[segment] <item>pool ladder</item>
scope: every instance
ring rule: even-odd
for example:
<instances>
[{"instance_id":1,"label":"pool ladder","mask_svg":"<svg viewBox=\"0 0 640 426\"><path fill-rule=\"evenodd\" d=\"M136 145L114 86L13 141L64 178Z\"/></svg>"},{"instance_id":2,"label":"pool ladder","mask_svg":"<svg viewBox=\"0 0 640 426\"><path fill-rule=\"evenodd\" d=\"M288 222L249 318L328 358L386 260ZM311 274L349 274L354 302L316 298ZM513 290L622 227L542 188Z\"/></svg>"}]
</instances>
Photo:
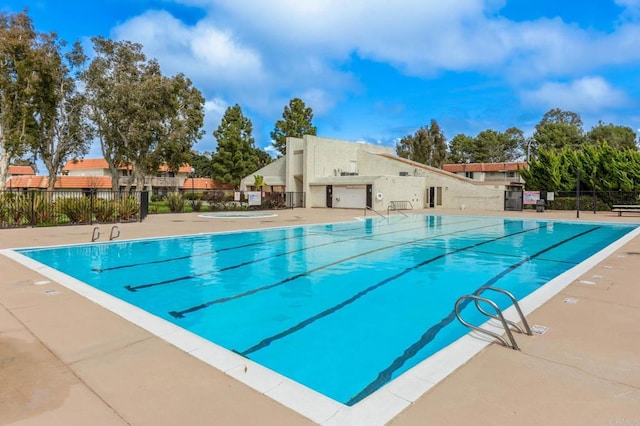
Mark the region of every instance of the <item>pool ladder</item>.
<instances>
[{"instance_id":1,"label":"pool ladder","mask_svg":"<svg viewBox=\"0 0 640 426\"><path fill-rule=\"evenodd\" d=\"M517 301L513 295L506 290L489 286L482 286L472 294L463 296L456 301L455 308L456 317L462 324L472 329L495 338L501 342L504 346L509 347L515 350L520 350L513 336L510 326L520 333L528 335L532 335L529 325ZM499 320L504 329L509 341L499 334L481 327L471 324L463 319L460 313L460 304L466 300L473 300L476 307L481 313L493 319ZM522 322L522 327L514 322L504 318L503 313L495 302L488 298L479 296L484 292L489 290L504 294L510 298ZM485 310L480 304L480 301L489 305L495 310L495 315Z\"/></svg>"},{"instance_id":2,"label":"pool ladder","mask_svg":"<svg viewBox=\"0 0 640 426\"><path fill-rule=\"evenodd\" d=\"M110 241L120 236L120 231L118 226L114 225L111 229L109 239ZM100 237L100 233L99 226L98 228L97 226L93 228L92 237L91 241L93 242L97 241Z\"/></svg>"}]
</instances>

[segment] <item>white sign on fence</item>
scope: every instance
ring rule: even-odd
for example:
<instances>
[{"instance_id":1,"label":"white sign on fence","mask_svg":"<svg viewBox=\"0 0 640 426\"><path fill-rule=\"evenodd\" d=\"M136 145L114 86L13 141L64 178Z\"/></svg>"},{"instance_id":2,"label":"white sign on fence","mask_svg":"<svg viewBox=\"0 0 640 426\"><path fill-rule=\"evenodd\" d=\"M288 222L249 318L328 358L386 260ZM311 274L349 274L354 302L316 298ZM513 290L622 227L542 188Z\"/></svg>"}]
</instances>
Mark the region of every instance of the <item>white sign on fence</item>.
<instances>
[{"instance_id":1,"label":"white sign on fence","mask_svg":"<svg viewBox=\"0 0 640 426\"><path fill-rule=\"evenodd\" d=\"M262 195L260 191L249 191L251 192L246 192L246 194L248 198L248 205L251 206L259 206L262 204L261 201L261 195Z\"/></svg>"}]
</instances>

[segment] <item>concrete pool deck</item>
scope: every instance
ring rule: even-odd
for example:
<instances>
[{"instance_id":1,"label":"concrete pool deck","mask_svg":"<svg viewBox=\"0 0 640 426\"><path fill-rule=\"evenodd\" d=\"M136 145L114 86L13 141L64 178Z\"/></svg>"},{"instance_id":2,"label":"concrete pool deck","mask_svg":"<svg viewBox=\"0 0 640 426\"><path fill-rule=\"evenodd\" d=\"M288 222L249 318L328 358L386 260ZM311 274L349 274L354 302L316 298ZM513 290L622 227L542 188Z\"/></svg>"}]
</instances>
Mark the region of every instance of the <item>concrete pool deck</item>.
<instances>
[{"instance_id":1,"label":"concrete pool deck","mask_svg":"<svg viewBox=\"0 0 640 426\"><path fill-rule=\"evenodd\" d=\"M0 424L31 425L89 424L94 425L212 425L301 425L314 423L282 405L55 282L42 283L48 279L6 257L0 255ZM527 425L558 424L640 425L640 237L636 237L583 275L527 317L530 323L548 326L546 334L529 337L516 336L522 351L513 351L493 343L389 421L392 425L457 424L499 425L514 423ZM197 214L151 215L143 223L120 224L121 239L125 239L352 220L363 213L359 210L296 209L277 212L277 217L246 219L200 218ZM5 230L0 230L0 249L90 242L93 226ZM490 215L523 218L576 220L574 212L495 212ZM608 221L616 223L640 223L640 216L582 212L580 221ZM427 210L420 213L488 215L484 212ZM100 226L103 236L109 234L110 225Z\"/></svg>"}]
</instances>

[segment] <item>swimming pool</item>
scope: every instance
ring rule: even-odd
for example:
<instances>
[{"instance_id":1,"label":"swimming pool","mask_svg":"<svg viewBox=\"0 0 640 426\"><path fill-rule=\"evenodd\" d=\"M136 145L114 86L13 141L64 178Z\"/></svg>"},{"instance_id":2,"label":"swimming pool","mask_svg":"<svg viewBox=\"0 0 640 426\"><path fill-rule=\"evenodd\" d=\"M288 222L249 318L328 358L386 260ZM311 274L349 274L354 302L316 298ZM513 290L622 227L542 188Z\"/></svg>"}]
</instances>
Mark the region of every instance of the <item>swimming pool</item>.
<instances>
[{"instance_id":1,"label":"swimming pool","mask_svg":"<svg viewBox=\"0 0 640 426\"><path fill-rule=\"evenodd\" d=\"M412 216L377 220L247 232L23 250L18 252L141 308L284 375L342 403L352 405L468 332L450 316L456 299L486 284L508 289L520 299L635 228L631 226L464 217Z\"/></svg>"}]
</instances>

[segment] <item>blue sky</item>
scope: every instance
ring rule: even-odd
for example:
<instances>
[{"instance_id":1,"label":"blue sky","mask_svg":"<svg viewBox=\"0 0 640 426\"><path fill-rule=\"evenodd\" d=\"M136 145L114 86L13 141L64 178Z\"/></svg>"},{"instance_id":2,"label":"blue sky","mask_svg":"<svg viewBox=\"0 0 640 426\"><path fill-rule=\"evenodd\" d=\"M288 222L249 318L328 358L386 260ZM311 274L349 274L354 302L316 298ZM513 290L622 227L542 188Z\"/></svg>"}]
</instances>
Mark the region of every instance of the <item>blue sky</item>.
<instances>
[{"instance_id":1,"label":"blue sky","mask_svg":"<svg viewBox=\"0 0 640 426\"><path fill-rule=\"evenodd\" d=\"M253 123L256 146L265 149L271 145L269 133L291 98L300 96L314 111L314 122L320 136L394 146L397 140L436 119L449 139L460 133L472 136L487 128L502 131L515 126L530 135L545 112L556 107L580 113L587 131L600 120L640 130L640 0L586 0L578 3L547 0L303 0L103 0L84 2L72 0L4 1L0 7L5 12L19 12L26 6L37 30L44 32L54 31L67 42L82 41L88 50L95 35L141 43L147 56L158 60L165 76L183 72L206 97L205 137L194 147L201 151L214 151L216 142L212 134L227 107L238 103ZM93 147L91 156L99 156L99 149Z\"/></svg>"}]
</instances>

